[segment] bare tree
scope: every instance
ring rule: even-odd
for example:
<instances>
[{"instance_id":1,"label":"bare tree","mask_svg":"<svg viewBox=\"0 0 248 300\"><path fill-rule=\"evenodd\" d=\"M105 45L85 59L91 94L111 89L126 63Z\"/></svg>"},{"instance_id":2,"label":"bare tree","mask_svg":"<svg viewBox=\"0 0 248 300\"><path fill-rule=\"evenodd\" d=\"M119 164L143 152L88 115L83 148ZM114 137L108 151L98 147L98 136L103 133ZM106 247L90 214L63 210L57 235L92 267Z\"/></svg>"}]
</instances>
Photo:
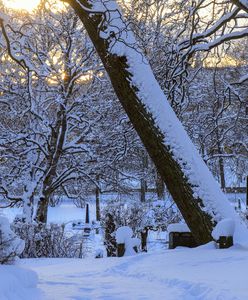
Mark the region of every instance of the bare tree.
<instances>
[{"instance_id":1,"label":"bare tree","mask_svg":"<svg viewBox=\"0 0 248 300\"><path fill-rule=\"evenodd\" d=\"M60 195L75 199L77 203L85 200L89 193L96 191L97 202L102 191L119 187L130 176L123 160L129 153L134 144L140 143L131 128L130 123L116 100L105 73L98 59L81 23L72 10L54 14L48 9L43 9L39 16L28 14L26 18L19 20L19 14L12 12L14 21L10 21L4 18L1 23L2 35L0 58L3 62L0 69L3 75L3 79L0 83L1 131L1 183L0 187L2 195L9 201L6 205L14 205L18 203L24 204L24 220L32 222L34 198L38 198L38 207L35 218L39 222L46 222L48 205ZM96 217L100 219L100 208ZM116 180L120 171L122 175ZM83 38L85 42L81 44ZM8 70L12 70L10 75Z\"/></svg>"}]
</instances>

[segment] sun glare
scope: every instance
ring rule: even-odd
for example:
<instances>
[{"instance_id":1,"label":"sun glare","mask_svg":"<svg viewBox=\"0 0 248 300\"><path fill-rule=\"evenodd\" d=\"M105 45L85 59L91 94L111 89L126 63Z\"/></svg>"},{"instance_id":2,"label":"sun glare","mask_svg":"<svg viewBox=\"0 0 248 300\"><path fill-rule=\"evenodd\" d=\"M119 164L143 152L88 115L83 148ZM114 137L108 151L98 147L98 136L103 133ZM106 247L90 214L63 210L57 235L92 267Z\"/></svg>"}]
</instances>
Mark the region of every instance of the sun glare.
<instances>
[{"instance_id":1,"label":"sun glare","mask_svg":"<svg viewBox=\"0 0 248 300\"><path fill-rule=\"evenodd\" d=\"M41 0L8 0L4 0L4 5L9 8L14 9L22 10L31 11L37 7L40 1Z\"/></svg>"}]
</instances>

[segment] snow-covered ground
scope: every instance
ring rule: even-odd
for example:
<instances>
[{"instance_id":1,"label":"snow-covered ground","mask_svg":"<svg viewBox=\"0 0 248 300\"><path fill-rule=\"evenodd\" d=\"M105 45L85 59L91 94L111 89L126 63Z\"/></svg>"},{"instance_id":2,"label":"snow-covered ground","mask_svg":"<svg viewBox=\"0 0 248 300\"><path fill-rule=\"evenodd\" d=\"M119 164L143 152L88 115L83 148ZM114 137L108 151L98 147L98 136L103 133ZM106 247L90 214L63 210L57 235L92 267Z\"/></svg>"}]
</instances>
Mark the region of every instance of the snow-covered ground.
<instances>
[{"instance_id":1,"label":"snow-covered ground","mask_svg":"<svg viewBox=\"0 0 248 300\"><path fill-rule=\"evenodd\" d=\"M248 269L248 251L235 248L224 250L215 249L212 244L194 249L180 248L173 250L167 250L166 239L166 233L154 232L150 231L149 235L148 254L139 254L134 256L119 258L110 258L96 259L92 258L97 249L103 247L100 235L93 235L94 245L92 253L85 259L31 259L19 260L19 266L0 266L0 300L65 300L69 299L84 300L106 299L111 300L161 299L172 300L191 300L195 299L204 300L248 300L248 287L246 277L246 273ZM71 221L85 218L85 209L76 208L72 203L64 203L56 208L49 208L48 222L61 223L67 223ZM14 208L12 209L4 209L4 213L11 221L22 209ZM95 206L93 202L90 206L91 221L95 218ZM245 195L236 195L230 199L234 204L239 197L244 201ZM36 273L39 279L37 288L37 278Z\"/></svg>"},{"instance_id":2,"label":"snow-covered ground","mask_svg":"<svg viewBox=\"0 0 248 300\"><path fill-rule=\"evenodd\" d=\"M175 300L191 300L195 299L208 300L248 300L248 288L246 275L248 267L248 252L234 248L225 250L214 249L211 244L202 248L190 249L182 248L174 250L165 250L159 253L141 254L134 256L119 258L87 259L30 259L21 261L22 266L35 271L39 277L39 287L43 292L42 300L64 300L68 299L81 300L93 300L97 299L114 300L154 300L158 299Z\"/></svg>"},{"instance_id":3,"label":"snow-covered ground","mask_svg":"<svg viewBox=\"0 0 248 300\"><path fill-rule=\"evenodd\" d=\"M55 223L59 224L63 223L67 223L74 220L85 220L85 208L80 208L76 207L73 203L64 203L55 207L49 207L48 212L48 223ZM17 214L21 214L22 212L22 208L19 208L15 207L13 208L7 208L0 210L0 213L7 217L10 221L11 222L12 222ZM95 219L95 206L94 204L90 204L90 221Z\"/></svg>"},{"instance_id":4,"label":"snow-covered ground","mask_svg":"<svg viewBox=\"0 0 248 300\"><path fill-rule=\"evenodd\" d=\"M14 266L6 266L0 265L0 299L3 300L43 300L43 296L40 290L37 289L38 277L36 273L32 271L25 268Z\"/></svg>"}]
</instances>

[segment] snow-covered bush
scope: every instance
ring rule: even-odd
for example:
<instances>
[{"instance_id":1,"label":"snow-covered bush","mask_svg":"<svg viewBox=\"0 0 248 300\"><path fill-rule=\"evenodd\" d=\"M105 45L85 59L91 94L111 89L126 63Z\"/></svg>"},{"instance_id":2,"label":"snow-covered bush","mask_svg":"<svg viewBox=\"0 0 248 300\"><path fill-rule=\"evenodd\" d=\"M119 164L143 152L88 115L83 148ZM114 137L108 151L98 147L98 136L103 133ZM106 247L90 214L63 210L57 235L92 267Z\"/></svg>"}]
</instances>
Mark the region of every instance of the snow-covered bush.
<instances>
[{"instance_id":1,"label":"snow-covered bush","mask_svg":"<svg viewBox=\"0 0 248 300\"><path fill-rule=\"evenodd\" d=\"M116 243L114 235L115 228L118 228L122 226L129 226L132 230L134 232L134 236L140 237L142 241L141 245L142 251L146 251L147 236L150 229L155 230L166 230L168 225L172 223L177 223L182 219L181 215L175 205L169 201L157 201L150 203L130 203L122 204L118 201L109 201L102 211L102 226L105 230L105 245L107 250L108 256L116 256ZM111 216L111 222L109 222L109 216Z\"/></svg>"},{"instance_id":2,"label":"snow-covered bush","mask_svg":"<svg viewBox=\"0 0 248 300\"><path fill-rule=\"evenodd\" d=\"M159 228L166 231L167 226L172 223L178 223L182 219L181 215L177 209L176 209L175 205L168 201L158 201L151 203L127 203L122 205L117 201L110 201L105 207L102 213L102 225L104 229L107 226L105 217L110 213L117 228L123 226L129 226L133 231L135 235L141 232L145 227L149 227L154 229L154 230Z\"/></svg>"},{"instance_id":3,"label":"snow-covered bush","mask_svg":"<svg viewBox=\"0 0 248 300\"><path fill-rule=\"evenodd\" d=\"M17 256L20 256L24 249L24 241L23 241L17 237L15 233L11 230L10 225L8 219L2 216L0 216L0 264L8 264L12 263Z\"/></svg>"},{"instance_id":4,"label":"snow-covered bush","mask_svg":"<svg viewBox=\"0 0 248 300\"><path fill-rule=\"evenodd\" d=\"M167 230L168 225L173 224L171 223L176 223L181 222L182 218L181 214L173 202L169 200L165 201L159 200L154 202L153 201L152 207L150 210L150 218L154 220L154 226L163 230Z\"/></svg>"},{"instance_id":5,"label":"snow-covered bush","mask_svg":"<svg viewBox=\"0 0 248 300\"><path fill-rule=\"evenodd\" d=\"M84 250L84 245L82 239L82 235L79 236L75 234L71 235L66 233L64 225L53 224L47 225L41 224L32 223L34 224L28 224L20 222L17 222L12 225L13 229L18 236L25 241L25 248L21 256L21 257L25 258L46 257L79 257Z\"/></svg>"}]
</instances>

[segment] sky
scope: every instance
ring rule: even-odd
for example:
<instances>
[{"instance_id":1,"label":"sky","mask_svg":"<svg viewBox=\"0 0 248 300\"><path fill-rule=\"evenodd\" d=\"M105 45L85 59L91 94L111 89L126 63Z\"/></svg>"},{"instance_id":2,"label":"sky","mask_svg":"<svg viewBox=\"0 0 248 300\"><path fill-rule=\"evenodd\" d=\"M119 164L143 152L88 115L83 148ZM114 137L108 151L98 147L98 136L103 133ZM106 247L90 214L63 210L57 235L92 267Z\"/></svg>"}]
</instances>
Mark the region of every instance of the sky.
<instances>
[{"instance_id":1,"label":"sky","mask_svg":"<svg viewBox=\"0 0 248 300\"><path fill-rule=\"evenodd\" d=\"M29 11L31 11L39 5L40 0L21 0L23 1L15 0L5 0L3 1L6 6L10 8L17 9L21 9Z\"/></svg>"}]
</instances>

